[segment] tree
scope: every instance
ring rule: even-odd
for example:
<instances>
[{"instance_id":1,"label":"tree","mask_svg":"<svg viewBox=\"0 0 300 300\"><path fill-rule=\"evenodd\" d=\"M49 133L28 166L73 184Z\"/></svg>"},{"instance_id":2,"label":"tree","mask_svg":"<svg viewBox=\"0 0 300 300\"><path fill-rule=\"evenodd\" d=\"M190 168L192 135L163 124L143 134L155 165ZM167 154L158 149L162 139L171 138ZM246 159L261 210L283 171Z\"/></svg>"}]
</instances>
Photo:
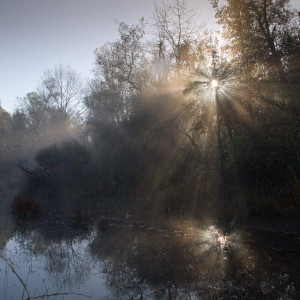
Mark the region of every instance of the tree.
<instances>
[{"instance_id":1,"label":"tree","mask_svg":"<svg viewBox=\"0 0 300 300\"><path fill-rule=\"evenodd\" d=\"M42 140L45 144L53 142L66 138L71 134L73 135L78 127L74 126L69 126L69 119L65 120L61 110L49 101L45 101L45 98L40 96L37 92L32 92L25 95L27 96L19 99L19 105L13 116L13 130L19 139L18 142L22 142L23 146L35 147L39 145ZM75 120L72 121L74 125Z\"/></svg>"},{"instance_id":2,"label":"tree","mask_svg":"<svg viewBox=\"0 0 300 300\"><path fill-rule=\"evenodd\" d=\"M89 90L89 94L85 98L84 102L88 112L88 120L92 119L101 122L106 125L117 125L124 120L124 112L125 110L121 95L116 92L110 91L107 87L103 82L99 82L96 80L90 81Z\"/></svg>"},{"instance_id":3,"label":"tree","mask_svg":"<svg viewBox=\"0 0 300 300\"><path fill-rule=\"evenodd\" d=\"M7 112L0 106L0 157L1 155L0 159L3 159L4 154L9 150L10 143L11 123L11 117L9 113Z\"/></svg>"},{"instance_id":4,"label":"tree","mask_svg":"<svg viewBox=\"0 0 300 300\"><path fill-rule=\"evenodd\" d=\"M97 80L91 80L89 86L89 91L87 96L85 97L84 102L86 109L87 113L86 124L86 133L90 140L96 145L102 144L102 148L107 140L113 139L114 137L113 131L126 119L126 111L123 99L120 93L110 90L104 82L100 82Z\"/></svg>"},{"instance_id":5,"label":"tree","mask_svg":"<svg viewBox=\"0 0 300 300\"><path fill-rule=\"evenodd\" d=\"M110 90L120 93L125 97L131 94L138 94L142 92L148 84L147 63L147 57L143 41L145 33L145 24L142 18L137 25L129 26L123 22L119 23L119 39L116 41L111 43L107 43L103 46L95 51L96 57L96 70L100 75Z\"/></svg>"},{"instance_id":6,"label":"tree","mask_svg":"<svg viewBox=\"0 0 300 300\"><path fill-rule=\"evenodd\" d=\"M219 0L213 2L219 23L223 25L229 48L234 69L238 71L238 79L232 88L228 90L225 84L223 88L226 96L222 101L222 108L230 108L222 111L224 121L229 118L231 135L226 145L224 166L228 174L225 178L230 179L235 173L241 185L246 189L250 199L249 206L256 210L287 211L291 212L299 210L299 140L298 135L300 106L298 101L299 87L298 81L299 75L299 53L300 41L296 14L288 8L289 0L227 0L223 5ZM253 200L258 195L263 199L254 205ZM283 199L290 199L288 206Z\"/></svg>"},{"instance_id":7,"label":"tree","mask_svg":"<svg viewBox=\"0 0 300 300\"><path fill-rule=\"evenodd\" d=\"M42 134L44 129L49 126L49 118L47 114L49 107L48 103L43 101L43 100L37 92L29 92L26 96L22 98L18 98L19 106L16 112L15 111L16 116L20 117L21 115L24 116L23 121L26 121L26 126L28 133Z\"/></svg>"},{"instance_id":8,"label":"tree","mask_svg":"<svg viewBox=\"0 0 300 300\"><path fill-rule=\"evenodd\" d=\"M158 41L159 53L159 57L165 59L168 55L170 63L175 65L178 70L198 60L200 40L201 42L200 34L202 33L201 28L198 24L197 13L197 9L190 6L187 0L164 0L159 4L161 5L155 4L154 16L155 22L154 26L156 29L156 34Z\"/></svg>"},{"instance_id":9,"label":"tree","mask_svg":"<svg viewBox=\"0 0 300 300\"><path fill-rule=\"evenodd\" d=\"M26 116L24 113L17 109L18 110L15 110L12 116L12 133L14 137L18 137L20 134L24 134L26 130L28 125L28 121Z\"/></svg>"},{"instance_id":10,"label":"tree","mask_svg":"<svg viewBox=\"0 0 300 300\"><path fill-rule=\"evenodd\" d=\"M57 109L60 113L62 122L66 122L68 120L76 120L80 115L80 106L82 98L82 84L81 80L80 75L73 70L68 66L59 65L51 69L46 70L41 80L41 83L38 88L38 93L42 100L44 104L52 107Z\"/></svg>"},{"instance_id":11,"label":"tree","mask_svg":"<svg viewBox=\"0 0 300 300\"><path fill-rule=\"evenodd\" d=\"M223 25L225 32L225 36L228 40L233 56L237 58L238 63L249 73L254 72L256 76L270 77L278 74L280 79L285 79L286 64L294 53L296 49L300 44L298 28L295 14L287 6L290 0L227 0L222 6L218 0L213 0L212 2L215 9L219 24Z\"/></svg>"}]
</instances>

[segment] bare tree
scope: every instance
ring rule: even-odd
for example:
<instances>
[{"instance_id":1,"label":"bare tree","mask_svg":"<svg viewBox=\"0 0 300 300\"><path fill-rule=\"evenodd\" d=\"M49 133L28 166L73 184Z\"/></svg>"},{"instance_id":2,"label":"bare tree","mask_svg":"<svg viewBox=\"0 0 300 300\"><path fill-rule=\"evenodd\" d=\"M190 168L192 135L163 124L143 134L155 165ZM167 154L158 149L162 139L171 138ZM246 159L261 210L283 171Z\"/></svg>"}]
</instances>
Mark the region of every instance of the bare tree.
<instances>
[{"instance_id":1,"label":"bare tree","mask_svg":"<svg viewBox=\"0 0 300 300\"><path fill-rule=\"evenodd\" d=\"M189 5L187 0L162 0L159 5L155 2L154 18L155 22L154 26L156 29L156 35L159 41L158 45L160 58L165 58L165 53L169 56L170 61L174 61L176 67L181 68L190 61L195 54L200 35L202 32L202 26L198 24L197 12L197 8Z\"/></svg>"},{"instance_id":2,"label":"bare tree","mask_svg":"<svg viewBox=\"0 0 300 300\"><path fill-rule=\"evenodd\" d=\"M77 73L68 66L59 65L51 69L46 70L42 78L41 83L38 88L38 92L44 103L59 110L61 117L61 121L66 121L70 119L76 120L80 114L80 110L79 110L82 98L82 82L79 74Z\"/></svg>"}]
</instances>

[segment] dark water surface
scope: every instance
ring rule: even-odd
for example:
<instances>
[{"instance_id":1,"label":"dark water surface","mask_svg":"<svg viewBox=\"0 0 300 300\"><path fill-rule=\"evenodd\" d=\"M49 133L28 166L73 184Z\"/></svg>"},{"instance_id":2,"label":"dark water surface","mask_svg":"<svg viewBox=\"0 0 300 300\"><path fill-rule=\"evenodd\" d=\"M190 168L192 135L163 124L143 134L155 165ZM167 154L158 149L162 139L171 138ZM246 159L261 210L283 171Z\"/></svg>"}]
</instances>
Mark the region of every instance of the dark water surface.
<instances>
[{"instance_id":1,"label":"dark water surface","mask_svg":"<svg viewBox=\"0 0 300 300\"><path fill-rule=\"evenodd\" d=\"M300 240L299 227L294 224L285 226L274 224L254 222L250 225L232 229L227 235L213 222L188 219L174 219L163 222L150 224L129 216L122 219L108 218L109 225L98 220L78 224L72 221L56 218L51 221L18 221L9 216L2 216L0 223L0 299L28 299L28 294L32 298L42 295L57 293L76 293L67 295L56 295L47 299L88 299L84 295L97 299L296 299L299 295L299 258Z\"/></svg>"}]
</instances>

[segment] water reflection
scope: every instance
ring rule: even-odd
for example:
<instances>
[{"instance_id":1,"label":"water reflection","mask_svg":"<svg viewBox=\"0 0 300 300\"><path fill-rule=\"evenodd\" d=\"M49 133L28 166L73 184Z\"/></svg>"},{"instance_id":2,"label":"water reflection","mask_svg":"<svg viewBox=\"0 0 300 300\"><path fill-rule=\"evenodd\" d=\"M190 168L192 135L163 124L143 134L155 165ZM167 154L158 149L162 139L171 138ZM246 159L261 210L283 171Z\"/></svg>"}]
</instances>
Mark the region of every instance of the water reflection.
<instances>
[{"instance_id":1,"label":"water reflection","mask_svg":"<svg viewBox=\"0 0 300 300\"><path fill-rule=\"evenodd\" d=\"M223 235L219 229L212 225L202 229L192 226L188 223L163 229L144 230L138 229L128 232L120 230L113 232L119 242L114 244L112 254L105 257L105 268L101 270L107 275L107 280L110 286L113 299L202 299L254 299L286 297L293 297L294 290L287 275L271 272L267 263L262 263L261 258L243 244L239 233L234 232L227 236ZM106 244L110 240L109 233L100 232L93 242L92 253L103 260L102 249L94 245Z\"/></svg>"},{"instance_id":2,"label":"water reflection","mask_svg":"<svg viewBox=\"0 0 300 300\"><path fill-rule=\"evenodd\" d=\"M286 270L274 268L272 260L268 259L252 243L254 237L244 231L233 231L225 235L215 224L193 222L186 220L169 221L162 224L149 225L131 220L110 220L110 227L105 230L96 223L90 223L83 227L76 227L70 222L63 220L52 223L41 222L26 224L14 223L13 227L0 229L11 233L2 253L9 258L18 268L19 275L25 280L32 295L62 291L81 293L98 299L156 299L295 299L295 287ZM17 299L23 291L17 278L12 273L8 276L9 270L1 262L0 283L6 290L5 299ZM69 295L63 299L82 299L82 297ZM12 286L18 287L9 291Z\"/></svg>"}]
</instances>

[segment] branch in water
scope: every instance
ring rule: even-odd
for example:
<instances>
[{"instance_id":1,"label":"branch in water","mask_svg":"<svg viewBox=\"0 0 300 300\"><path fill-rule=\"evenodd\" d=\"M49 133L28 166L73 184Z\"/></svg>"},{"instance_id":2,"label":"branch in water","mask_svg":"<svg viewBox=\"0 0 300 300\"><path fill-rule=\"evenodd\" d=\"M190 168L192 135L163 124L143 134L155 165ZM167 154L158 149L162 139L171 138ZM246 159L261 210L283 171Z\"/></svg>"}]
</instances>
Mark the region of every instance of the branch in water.
<instances>
[{"instance_id":1,"label":"branch in water","mask_svg":"<svg viewBox=\"0 0 300 300\"><path fill-rule=\"evenodd\" d=\"M23 279L19 276L14 267L14 263L8 258L4 256L4 255L0 253L0 257L9 267L16 276L24 288L25 292L26 291L28 298L27 296L26 300L41 299L47 298L50 297L58 296L63 295L61 296L73 295L86 297L91 299L92 297L83 294L77 293L58 292L50 294L46 294L33 297L31 297L29 292Z\"/></svg>"},{"instance_id":2,"label":"branch in water","mask_svg":"<svg viewBox=\"0 0 300 300\"><path fill-rule=\"evenodd\" d=\"M68 293L64 292L66 293L58 293L46 294L38 296L32 297L33 298L28 298L25 300L41 299L51 297L62 295L63 296L72 295L81 296L92 299L92 297L82 294L78 293Z\"/></svg>"}]
</instances>

